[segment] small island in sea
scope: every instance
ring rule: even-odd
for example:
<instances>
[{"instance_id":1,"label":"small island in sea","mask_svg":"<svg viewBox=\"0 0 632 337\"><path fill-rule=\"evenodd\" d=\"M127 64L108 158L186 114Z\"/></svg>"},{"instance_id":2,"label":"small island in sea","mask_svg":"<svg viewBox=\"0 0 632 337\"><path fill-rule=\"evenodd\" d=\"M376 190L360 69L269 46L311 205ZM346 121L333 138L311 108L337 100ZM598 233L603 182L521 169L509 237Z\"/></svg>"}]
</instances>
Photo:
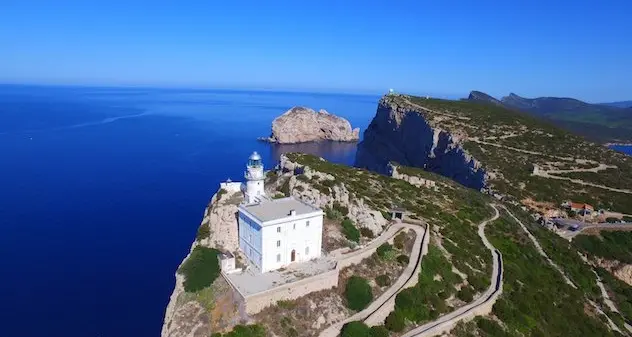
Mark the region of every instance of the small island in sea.
<instances>
[{"instance_id":1,"label":"small island in sea","mask_svg":"<svg viewBox=\"0 0 632 337\"><path fill-rule=\"evenodd\" d=\"M341 117L329 113L325 110L316 111L306 107L293 107L280 116L274 119L272 123L272 131L270 137L261 137L260 140L282 144L291 144L327 140L332 141L351 142L355 142L359 140L359 128L353 129L349 121Z\"/></svg>"}]
</instances>

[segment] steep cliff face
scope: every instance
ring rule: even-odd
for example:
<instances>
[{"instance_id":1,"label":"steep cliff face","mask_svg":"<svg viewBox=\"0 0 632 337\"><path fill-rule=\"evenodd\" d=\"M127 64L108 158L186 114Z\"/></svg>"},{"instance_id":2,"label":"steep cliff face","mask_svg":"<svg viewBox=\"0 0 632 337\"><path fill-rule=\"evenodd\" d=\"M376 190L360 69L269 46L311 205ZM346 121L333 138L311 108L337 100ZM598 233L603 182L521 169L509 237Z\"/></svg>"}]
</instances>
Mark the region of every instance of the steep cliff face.
<instances>
[{"instance_id":1,"label":"steep cliff face","mask_svg":"<svg viewBox=\"0 0 632 337\"><path fill-rule=\"evenodd\" d=\"M364 134L364 140L358 145L355 166L385 174L389 174L388 163L393 161L406 166L418 167L451 178L465 186L479 190L486 186L487 174L478 161L468 154L461 145L463 140L467 137L464 133L457 131L450 132L441 128L436 121L428 121L418 109L408 105L399 103L401 98L385 96L380 100L376 114L371 123Z\"/></svg>"}]
</instances>

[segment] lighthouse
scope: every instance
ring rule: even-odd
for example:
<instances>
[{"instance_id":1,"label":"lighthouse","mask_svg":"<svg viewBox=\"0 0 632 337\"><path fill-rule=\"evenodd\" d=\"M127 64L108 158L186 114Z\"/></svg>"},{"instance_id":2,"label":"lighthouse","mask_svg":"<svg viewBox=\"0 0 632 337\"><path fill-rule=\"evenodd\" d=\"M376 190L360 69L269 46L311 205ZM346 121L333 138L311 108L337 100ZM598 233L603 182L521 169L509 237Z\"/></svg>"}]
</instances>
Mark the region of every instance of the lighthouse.
<instances>
[{"instance_id":1,"label":"lighthouse","mask_svg":"<svg viewBox=\"0 0 632 337\"><path fill-rule=\"evenodd\" d=\"M244 199L247 204L259 202L261 197L265 196L264 181L265 178L262 160L260 155L255 151L250 155L245 173L246 184L244 194Z\"/></svg>"}]
</instances>

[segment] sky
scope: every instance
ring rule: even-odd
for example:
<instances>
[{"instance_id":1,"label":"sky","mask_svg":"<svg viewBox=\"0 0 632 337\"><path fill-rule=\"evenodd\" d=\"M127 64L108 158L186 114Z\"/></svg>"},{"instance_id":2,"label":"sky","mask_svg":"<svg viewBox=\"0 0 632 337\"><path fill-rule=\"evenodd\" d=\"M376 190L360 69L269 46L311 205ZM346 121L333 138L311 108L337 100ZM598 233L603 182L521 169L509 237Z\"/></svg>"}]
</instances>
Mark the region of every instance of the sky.
<instances>
[{"instance_id":1,"label":"sky","mask_svg":"<svg viewBox=\"0 0 632 337\"><path fill-rule=\"evenodd\" d=\"M406 93L466 96L470 90L480 90L498 97L514 92L525 97L562 96L600 102L632 99L632 2L623 0L487 1L418 1L327 0L313 1L213 1L133 1L63 1L3 0L0 10L0 83L137 86L326 91L381 93L391 88Z\"/></svg>"}]
</instances>

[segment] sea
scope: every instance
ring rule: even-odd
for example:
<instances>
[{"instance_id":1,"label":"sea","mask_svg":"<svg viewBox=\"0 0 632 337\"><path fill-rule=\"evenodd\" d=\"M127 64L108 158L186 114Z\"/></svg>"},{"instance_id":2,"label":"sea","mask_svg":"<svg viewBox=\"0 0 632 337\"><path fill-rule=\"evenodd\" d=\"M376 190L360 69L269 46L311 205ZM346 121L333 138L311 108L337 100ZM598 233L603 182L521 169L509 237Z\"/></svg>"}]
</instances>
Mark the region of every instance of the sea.
<instances>
[{"instance_id":1,"label":"sea","mask_svg":"<svg viewBox=\"0 0 632 337\"><path fill-rule=\"evenodd\" d=\"M628 155L632 156L632 145L614 145L609 147L620 152L622 152Z\"/></svg>"},{"instance_id":2,"label":"sea","mask_svg":"<svg viewBox=\"0 0 632 337\"><path fill-rule=\"evenodd\" d=\"M273 167L282 152L298 151L316 154L334 162L352 165L357 145L346 143L326 143L280 146L257 141L257 137L269 135L272 120L293 106L298 105L327 110L348 119L354 127L366 128L375 113L379 96L258 91L0 85L0 335L10 337L154 337L160 335L165 309L174 286L176 268L190 248L206 205L222 180L241 181L248 156L255 150L261 154L267 168Z\"/></svg>"}]
</instances>

